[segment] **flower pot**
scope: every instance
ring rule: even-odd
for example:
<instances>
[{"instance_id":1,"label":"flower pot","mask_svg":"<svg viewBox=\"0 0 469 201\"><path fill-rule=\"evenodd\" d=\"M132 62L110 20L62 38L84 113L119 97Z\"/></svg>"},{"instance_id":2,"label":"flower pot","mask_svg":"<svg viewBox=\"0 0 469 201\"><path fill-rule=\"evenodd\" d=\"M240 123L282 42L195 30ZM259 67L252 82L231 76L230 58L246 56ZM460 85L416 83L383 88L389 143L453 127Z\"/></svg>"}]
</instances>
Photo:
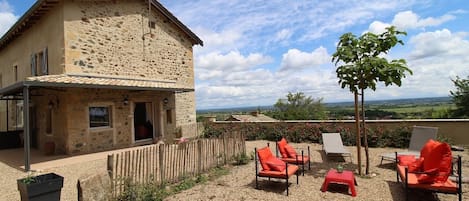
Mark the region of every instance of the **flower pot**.
<instances>
[{"instance_id":1,"label":"flower pot","mask_svg":"<svg viewBox=\"0 0 469 201\"><path fill-rule=\"evenodd\" d=\"M17 180L18 189L20 193L21 199L23 201L60 201L61 188L63 187L63 177L54 173L49 173L41 175L32 177L30 181L25 183L25 178Z\"/></svg>"}]
</instances>

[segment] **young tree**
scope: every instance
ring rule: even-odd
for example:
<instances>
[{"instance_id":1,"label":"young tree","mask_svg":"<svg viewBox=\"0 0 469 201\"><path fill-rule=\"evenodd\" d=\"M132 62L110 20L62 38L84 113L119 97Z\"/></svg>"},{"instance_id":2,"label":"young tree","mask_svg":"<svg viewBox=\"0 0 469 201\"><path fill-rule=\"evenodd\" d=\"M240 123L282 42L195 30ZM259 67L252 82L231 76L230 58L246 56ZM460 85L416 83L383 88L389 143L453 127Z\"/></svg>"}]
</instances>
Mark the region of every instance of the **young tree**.
<instances>
[{"instance_id":1,"label":"young tree","mask_svg":"<svg viewBox=\"0 0 469 201\"><path fill-rule=\"evenodd\" d=\"M310 96L306 97L302 92L293 93L289 92L286 97L288 99L279 99L274 105L275 110L273 117L278 119L285 120L303 120L320 119L324 119L326 115L325 116L325 111L324 107L322 103L322 97L316 100Z\"/></svg>"},{"instance_id":2,"label":"young tree","mask_svg":"<svg viewBox=\"0 0 469 201\"><path fill-rule=\"evenodd\" d=\"M456 90L454 91L450 91L453 101L455 104L457 108L455 111L455 115L461 117L469 117L469 77L468 75L468 79L463 79L457 76L455 80L452 80L456 88Z\"/></svg>"},{"instance_id":3,"label":"young tree","mask_svg":"<svg viewBox=\"0 0 469 201\"><path fill-rule=\"evenodd\" d=\"M408 68L404 59L392 60L390 62L382 56L387 54L391 48L398 44L405 44L396 37L399 35L406 35L406 32L397 31L394 26L386 28L385 32L380 34L366 33L358 38L351 33L343 34L340 38L336 51L333 55L332 60L336 66L340 63L336 71L341 88L348 87L351 92L354 93L355 101L355 115L357 134L357 152L359 173L362 174L361 169L361 156L360 152L361 146L360 119L358 109L358 95L361 94L361 109L363 117L363 131L366 160L366 174L369 174L369 157L367 137L365 126L364 97L364 90L369 88L375 91L377 82L384 82L385 86L395 84L401 87L401 79L405 77L406 72L412 75L412 71Z\"/></svg>"}]
</instances>

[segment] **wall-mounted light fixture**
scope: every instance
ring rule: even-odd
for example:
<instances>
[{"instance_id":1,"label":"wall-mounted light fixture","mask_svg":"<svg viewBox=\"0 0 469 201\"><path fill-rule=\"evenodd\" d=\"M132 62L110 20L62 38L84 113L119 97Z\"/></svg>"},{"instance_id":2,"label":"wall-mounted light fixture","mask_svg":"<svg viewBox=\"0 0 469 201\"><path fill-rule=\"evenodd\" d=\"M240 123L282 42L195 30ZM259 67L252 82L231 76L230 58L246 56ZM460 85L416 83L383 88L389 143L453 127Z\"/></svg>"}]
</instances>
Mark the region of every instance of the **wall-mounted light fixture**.
<instances>
[{"instance_id":1,"label":"wall-mounted light fixture","mask_svg":"<svg viewBox=\"0 0 469 201\"><path fill-rule=\"evenodd\" d=\"M163 101L164 105L167 105L169 101L168 98L164 98Z\"/></svg>"},{"instance_id":2,"label":"wall-mounted light fixture","mask_svg":"<svg viewBox=\"0 0 469 201\"><path fill-rule=\"evenodd\" d=\"M50 97L47 105L47 108L50 109L58 108L59 106L59 100L57 95L53 94L49 94L48 96Z\"/></svg>"},{"instance_id":3,"label":"wall-mounted light fixture","mask_svg":"<svg viewBox=\"0 0 469 201\"><path fill-rule=\"evenodd\" d=\"M53 109L54 105L55 104L51 101L53 100L49 100L48 105L48 109Z\"/></svg>"},{"instance_id":4,"label":"wall-mounted light fixture","mask_svg":"<svg viewBox=\"0 0 469 201\"><path fill-rule=\"evenodd\" d=\"M127 97L124 97L123 102L124 105L128 105L129 103L129 101Z\"/></svg>"}]
</instances>

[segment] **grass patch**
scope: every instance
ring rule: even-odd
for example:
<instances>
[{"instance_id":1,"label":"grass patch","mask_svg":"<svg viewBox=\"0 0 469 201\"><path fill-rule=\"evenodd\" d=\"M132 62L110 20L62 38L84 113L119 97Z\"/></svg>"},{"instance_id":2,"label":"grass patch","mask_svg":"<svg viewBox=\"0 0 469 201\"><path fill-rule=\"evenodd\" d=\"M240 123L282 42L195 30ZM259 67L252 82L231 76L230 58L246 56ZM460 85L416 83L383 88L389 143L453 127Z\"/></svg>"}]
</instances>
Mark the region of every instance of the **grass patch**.
<instances>
[{"instance_id":1,"label":"grass patch","mask_svg":"<svg viewBox=\"0 0 469 201\"><path fill-rule=\"evenodd\" d=\"M147 184L137 184L133 183L128 180L125 181L125 191L120 195L113 200L118 201L161 201L165 198L191 188L199 184L203 184L210 180L213 180L222 176L230 173L229 169L225 167L217 167L210 169L207 173L199 175L195 177L183 177L180 182L172 185L166 185L168 184L161 185L151 182Z\"/></svg>"}]
</instances>

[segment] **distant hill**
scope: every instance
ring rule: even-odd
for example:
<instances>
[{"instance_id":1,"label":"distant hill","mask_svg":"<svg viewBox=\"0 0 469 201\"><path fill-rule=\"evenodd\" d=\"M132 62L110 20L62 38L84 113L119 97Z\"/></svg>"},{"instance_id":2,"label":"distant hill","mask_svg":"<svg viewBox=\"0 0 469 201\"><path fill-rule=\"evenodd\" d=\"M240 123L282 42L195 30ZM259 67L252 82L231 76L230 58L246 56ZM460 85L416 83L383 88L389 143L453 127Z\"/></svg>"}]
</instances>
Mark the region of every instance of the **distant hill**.
<instances>
[{"instance_id":1,"label":"distant hill","mask_svg":"<svg viewBox=\"0 0 469 201\"><path fill-rule=\"evenodd\" d=\"M418 98L402 99L382 100L378 100L366 101L365 99L365 105L393 105L414 104L431 104L444 103L448 103L452 101L451 97L429 97L427 98ZM335 103L325 103L326 108L327 107L346 106L353 106L355 102L339 102Z\"/></svg>"},{"instance_id":2,"label":"distant hill","mask_svg":"<svg viewBox=\"0 0 469 201\"><path fill-rule=\"evenodd\" d=\"M415 104L420 104L422 105L427 104L448 103L452 101L451 97L430 97L426 98L419 98L403 99L381 100L365 101L365 105L394 105ZM254 111L258 109L263 110L269 110L273 109L273 106L249 106L245 107L226 108L212 109L206 109L196 110L197 114L218 113L240 113ZM355 102L339 102L335 103L323 103L327 107L340 107L353 106Z\"/></svg>"}]
</instances>

